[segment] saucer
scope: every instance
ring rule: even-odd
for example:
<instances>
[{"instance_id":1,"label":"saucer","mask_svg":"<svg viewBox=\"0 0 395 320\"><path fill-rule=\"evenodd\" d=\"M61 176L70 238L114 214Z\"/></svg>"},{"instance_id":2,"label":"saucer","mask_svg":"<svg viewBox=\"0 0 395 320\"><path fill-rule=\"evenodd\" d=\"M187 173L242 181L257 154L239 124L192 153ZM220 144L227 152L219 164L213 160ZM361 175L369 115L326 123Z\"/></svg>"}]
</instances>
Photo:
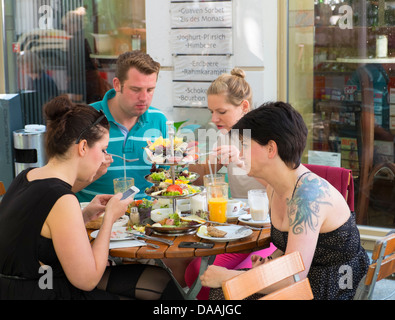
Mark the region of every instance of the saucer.
<instances>
[{"instance_id":1,"label":"saucer","mask_svg":"<svg viewBox=\"0 0 395 320\"><path fill-rule=\"evenodd\" d=\"M241 209L240 210L236 212L232 212L228 213L227 211L226 216L228 218L232 218L230 219L241 217L239 216L247 214L247 212L245 210Z\"/></svg>"},{"instance_id":2,"label":"saucer","mask_svg":"<svg viewBox=\"0 0 395 320\"><path fill-rule=\"evenodd\" d=\"M270 217L268 216L269 217L265 220L262 220L256 221L252 219L250 214L245 214L243 215L238 217L238 221L251 226L261 227L267 224L270 224Z\"/></svg>"}]
</instances>

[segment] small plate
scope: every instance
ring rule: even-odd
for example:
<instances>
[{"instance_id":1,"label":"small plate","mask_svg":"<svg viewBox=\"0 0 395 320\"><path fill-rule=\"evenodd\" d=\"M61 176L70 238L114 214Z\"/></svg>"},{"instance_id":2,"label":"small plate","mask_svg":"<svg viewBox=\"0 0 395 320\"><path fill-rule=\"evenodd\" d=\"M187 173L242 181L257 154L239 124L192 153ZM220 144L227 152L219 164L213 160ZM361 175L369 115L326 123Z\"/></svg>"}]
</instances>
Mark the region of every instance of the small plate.
<instances>
[{"instance_id":1,"label":"small plate","mask_svg":"<svg viewBox=\"0 0 395 320\"><path fill-rule=\"evenodd\" d=\"M249 236L252 234L252 230L247 228L239 233L235 233L243 226L234 225L236 226L215 226L215 228L227 232L227 234L222 238L210 237L212 236L205 235L198 231L197 234L200 238L216 242L227 242L239 240Z\"/></svg>"},{"instance_id":2,"label":"small plate","mask_svg":"<svg viewBox=\"0 0 395 320\"><path fill-rule=\"evenodd\" d=\"M113 227L122 227L126 226L129 220L129 217L126 215L123 216L118 219L117 219L113 225Z\"/></svg>"},{"instance_id":3,"label":"small plate","mask_svg":"<svg viewBox=\"0 0 395 320\"><path fill-rule=\"evenodd\" d=\"M110 239L110 241L119 241L126 240L134 238L127 230L127 227L114 227L116 228L112 228ZM96 238L98 234L100 231L100 229L94 231L90 234L92 238Z\"/></svg>"},{"instance_id":4,"label":"small plate","mask_svg":"<svg viewBox=\"0 0 395 320\"><path fill-rule=\"evenodd\" d=\"M266 220L256 221L252 220L251 215L247 213L241 216L239 216L238 221L242 222L243 223L251 226L260 227L264 226L266 224L270 223L270 215Z\"/></svg>"},{"instance_id":5,"label":"small plate","mask_svg":"<svg viewBox=\"0 0 395 320\"><path fill-rule=\"evenodd\" d=\"M234 219L238 218L239 216L247 214L247 212L242 209L241 208L238 212L234 212L228 213L227 211L226 216L227 218Z\"/></svg>"}]
</instances>

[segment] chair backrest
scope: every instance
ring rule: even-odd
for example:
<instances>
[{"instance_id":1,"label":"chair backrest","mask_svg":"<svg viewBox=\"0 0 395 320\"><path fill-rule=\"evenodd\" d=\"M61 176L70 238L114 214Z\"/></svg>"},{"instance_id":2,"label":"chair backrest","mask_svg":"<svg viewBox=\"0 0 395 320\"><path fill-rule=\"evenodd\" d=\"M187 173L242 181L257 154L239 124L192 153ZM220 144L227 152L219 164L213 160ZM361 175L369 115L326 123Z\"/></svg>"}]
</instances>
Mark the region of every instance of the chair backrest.
<instances>
[{"instance_id":1,"label":"chair backrest","mask_svg":"<svg viewBox=\"0 0 395 320\"><path fill-rule=\"evenodd\" d=\"M301 256L299 252L293 252L251 269L237 276L226 281L221 285L224 293L225 299L230 300L241 300L284 279L294 276L294 280L299 280L298 273L304 270L304 265ZM311 288L307 278L302 281L298 281L291 285L276 291L262 298L267 300L274 299L292 299L296 300L301 299L313 299Z\"/></svg>"},{"instance_id":2,"label":"chair backrest","mask_svg":"<svg viewBox=\"0 0 395 320\"><path fill-rule=\"evenodd\" d=\"M389 276L395 272L395 234L390 234L376 241L376 243L372 253L372 258L373 262L370 266L364 279L357 291L355 299L365 300L368 299L368 300L372 299L373 294L376 282L381 280Z\"/></svg>"},{"instance_id":3,"label":"chair backrest","mask_svg":"<svg viewBox=\"0 0 395 320\"><path fill-rule=\"evenodd\" d=\"M1 180L0 182L0 196L3 196L6 192L4 184Z\"/></svg>"},{"instance_id":4,"label":"chair backrest","mask_svg":"<svg viewBox=\"0 0 395 320\"><path fill-rule=\"evenodd\" d=\"M375 283L389 276L395 272L395 234L391 234L377 241L373 250L372 255L372 260L375 262L370 265L366 276L365 285L370 285L372 294L374 289Z\"/></svg>"},{"instance_id":5,"label":"chair backrest","mask_svg":"<svg viewBox=\"0 0 395 320\"><path fill-rule=\"evenodd\" d=\"M308 277L304 279L299 281L298 281L293 284L289 286L264 296L258 300L313 300L313 295Z\"/></svg>"},{"instance_id":6,"label":"chair backrest","mask_svg":"<svg viewBox=\"0 0 395 320\"><path fill-rule=\"evenodd\" d=\"M6 192L4 184L1 180L0 183L0 202L2 201L3 197Z\"/></svg>"},{"instance_id":7,"label":"chair backrest","mask_svg":"<svg viewBox=\"0 0 395 320\"><path fill-rule=\"evenodd\" d=\"M312 172L325 179L341 193L347 202L351 211L354 211L354 181L352 175L352 171L341 167L335 167L319 165L305 164L303 165Z\"/></svg>"}]
</instances>

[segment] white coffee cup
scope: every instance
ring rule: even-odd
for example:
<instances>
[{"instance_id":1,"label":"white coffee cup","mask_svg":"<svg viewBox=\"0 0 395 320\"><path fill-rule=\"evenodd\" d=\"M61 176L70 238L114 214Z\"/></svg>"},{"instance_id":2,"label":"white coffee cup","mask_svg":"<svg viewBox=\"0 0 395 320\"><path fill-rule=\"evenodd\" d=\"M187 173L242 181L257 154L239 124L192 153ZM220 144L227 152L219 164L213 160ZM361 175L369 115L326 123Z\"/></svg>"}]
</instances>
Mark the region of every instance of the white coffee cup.
<instances>
[{"instance_id":1,"label":"white coffee cup","mask_svg":"<svg viewBox=\"0 0 395 320\"><path fill-rule=\"evenodd\" d=\"M179 212L190 211L191 209L191 203L189 199L181 199L177 200L177 209Z\"/></svg>"},{"instance_id":2,"label":"white coffee cup","mask_svg":"<svg viewBox=\"0 0 395 320\"><path fill-rule=\"evenodd\" d=\"M241 201L237 200L230 199L227 203L227 215L233 214L238 213L241 207Z\"/></svg>"},{"instance_id":3,"label":"white coffee cup","mask_svg":"<svg viewBox=\"0 0 395 320\"><path fill-rule=\"evenodd\" d=\"M268 203L269 205L267 194L265 189L254 189L248 191L248 201L250 209L250 213L253 220L256 221L263 221L267 219L268 215Z\"/></svg>"}]
</instances>

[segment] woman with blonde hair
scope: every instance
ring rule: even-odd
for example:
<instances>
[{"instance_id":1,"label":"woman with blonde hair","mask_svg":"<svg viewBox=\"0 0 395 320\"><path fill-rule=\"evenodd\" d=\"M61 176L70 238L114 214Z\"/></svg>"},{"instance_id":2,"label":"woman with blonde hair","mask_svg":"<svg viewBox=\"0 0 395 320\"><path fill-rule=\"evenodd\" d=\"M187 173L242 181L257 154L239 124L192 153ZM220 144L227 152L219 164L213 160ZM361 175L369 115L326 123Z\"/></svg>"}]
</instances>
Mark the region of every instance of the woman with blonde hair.
<instances>
[{"instance_id":1,"label":"woman with blonde hair","mask_svg":"<svg viewBox=\"0 0 395 320\"><path fill-rule=\"evenodd\" d=\"M253 95L251 87L245 78L246 76L244 70L235 67L230 74L223 74L213 81L207 91L208 108L211 113L211 121L216 125L219 132L219 138L213 149L214 153L209 159L211 164L218 162L217 168L217 172L221 169L223 165L227 166L228 179L232 198L247 198L247 192L251 189L259 189L264 188L261 182L247 176L247 172L242 167L242 163L239 158L239 149L231 145L228 138L228 133L239 120L252 109L253 101ZM207 163L190 166L191 171L198 172L201 176L211 173ZM201 181L196 182L201 184Z\"/></svg>"}]
</instances>

